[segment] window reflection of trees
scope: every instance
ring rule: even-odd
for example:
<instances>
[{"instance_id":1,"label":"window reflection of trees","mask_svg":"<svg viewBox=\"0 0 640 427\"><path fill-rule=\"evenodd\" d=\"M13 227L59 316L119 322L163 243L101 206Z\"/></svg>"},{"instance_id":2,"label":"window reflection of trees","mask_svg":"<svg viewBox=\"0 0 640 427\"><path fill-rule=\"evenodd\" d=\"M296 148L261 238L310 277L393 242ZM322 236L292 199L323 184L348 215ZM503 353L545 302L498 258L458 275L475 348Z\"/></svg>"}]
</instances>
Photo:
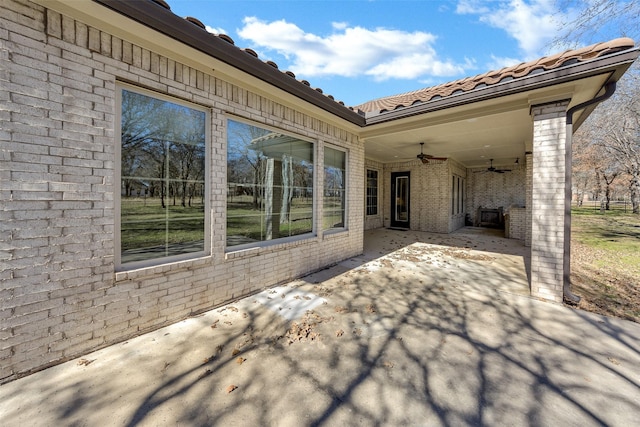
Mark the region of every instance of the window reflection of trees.
<instances>
[{"instance_id":1,"label":"window reflection of trees","mask_svg":"<svg viewBox=\"0 0 640 427\"><path fill-rule=\"evenodd\" d=\"M346 153L329 147L325 148L324 169L323 225L323 229L337 228L341 228L345 226L345 216L346 200L345 183L346 161Z\"/></svg>"},{"instance_id":2,"label":"window reflection of trees","mask_svg":"<svg viewBox=\"0 0 640 427\"><path fill-rule=\"evenodd\" d=\"M313 144L294 137L274 132L247 124L228 120L227 149L227 246L233 246L309 233L313 232Z\"/></svg>"},{"instance_id":3,"label":"window reflection of trees","mask_svg":"<svg viewBox=\"0 0 640 427\"><path fill-rule=\"evenodd\" d=\"M204 251L205 160L205 112L126 90L122 90L121 129L121 259L122 263Z\"/></svg>"}]
</instances>

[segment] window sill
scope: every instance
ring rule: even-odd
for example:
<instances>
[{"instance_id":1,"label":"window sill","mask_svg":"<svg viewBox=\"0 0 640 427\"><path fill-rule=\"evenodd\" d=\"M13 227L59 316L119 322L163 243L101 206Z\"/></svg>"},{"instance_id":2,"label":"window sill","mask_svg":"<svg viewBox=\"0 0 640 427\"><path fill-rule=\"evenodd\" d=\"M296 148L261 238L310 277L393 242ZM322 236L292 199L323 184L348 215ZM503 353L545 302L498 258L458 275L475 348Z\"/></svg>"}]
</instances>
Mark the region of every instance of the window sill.
<instances>
[{"instance_id":1,"label":"window sill","mask_svg":"<svg viewBox=\"0 0 640 427\"><path fill-rule=\"evenodd\" d=\"M286 250L299 246L312 243L317 243L319 237L315 236L311 236L309 237L272 244L234 249L232 248L227 248L227 252L225 254L225 260L230 260L250 258L270 253Z\"/></svg>"},{"instance_id":2,"label":"window sill","mask_svg":"<svg viewBox=\"0 0 640 427\"><path fill-rule=\"evenodd\" d=\"M177 271L196 267L200 267L211 263L212 255L208 255L202 257L185 260L177 261L165 264L139 268L131 270L119 271L115 273L115 282L119 282L164 274Z\"/></svg>"},{"instance_id":3,"label":"window sill","mask_svg":"<svg viewBox=\"0 0 640 427\"><path fill-rule=\"evenodd\" d=\"M349 230L346 228L342 228L338 229L332 229L326 230L324 231L322 236L323 240L326 240L340 237L344 237L349 235Z\"/></svg>"}]
</instances>

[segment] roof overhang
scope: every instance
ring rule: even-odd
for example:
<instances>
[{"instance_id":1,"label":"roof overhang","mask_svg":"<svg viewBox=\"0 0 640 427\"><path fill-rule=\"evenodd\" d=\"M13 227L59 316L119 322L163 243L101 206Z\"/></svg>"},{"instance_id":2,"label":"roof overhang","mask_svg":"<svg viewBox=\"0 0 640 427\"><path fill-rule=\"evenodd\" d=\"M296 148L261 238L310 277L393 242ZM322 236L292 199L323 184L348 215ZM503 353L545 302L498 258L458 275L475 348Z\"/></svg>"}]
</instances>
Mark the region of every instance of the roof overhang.
<instances>
[{"instance_id":1,"label":"roof overhang","mask_svg":"<svg viewBox=\"0 0 640 427\"><path fill-rule=\"evenodd\" d=\"M318 90L306 85L277 68L242 50L225 40L212 34L165 8L150 1L94 0L90 1L33 0L43 6L76 19L103 31L206 73L292 108L355 132L366 123L364 117Z\"/></svg>"},{"instance_id":2,"label":"roof overhang","mask_svg":"<svg viewBox=\"0 0 640 427\"><path fill-rule=\"evenodd\" d=\"M613 54L496 84L427 102L374 115L368 114L367 125L359 134L365 142L366 156L379 162L393 162L414 160L420 149L419 142L425 142L425 152L433 156L453 158L469 168L484 167L492 157L496 165L513 163L517 157L522 159L526 151L531 151L532 137L532 121L530 110L531 106L569 99L571 107L594 98L603 92L603 87L609 82L618 80L639 55L639 50L635 48ZM574 118L574 130L580 126L597 105L577 112Z\"/></svg>"},{"instance_id":3,"label":"roof overhang","mask_svg":"<svg viewBox=\"0 0 640 427\"><path fill-rule=\"evenodd\" d=\"M541 69L533 70L527 75L430 100L426 102L377 114L361 115L288 73L280 71L274 63L264 62L221 37L212 34L190 21L176 15L168 9L151 1L94 0L90 1L34 0L42 5L157 53L291 108L343 128L358 135L365 141L366 157L382 162L414 160L421 141L426 143L425 152L438 157L452 157L467 167L483 167L487 159L494 157L496 165L514 160L530 150L532 125L529 111L532 105L570 99L570 107L597 97L607 83L618 80L638 56L639 49L631 48L547 70ZM593 110L594 105L574 115L574 129L578 128Z\"/></svg>"}]
</instances>

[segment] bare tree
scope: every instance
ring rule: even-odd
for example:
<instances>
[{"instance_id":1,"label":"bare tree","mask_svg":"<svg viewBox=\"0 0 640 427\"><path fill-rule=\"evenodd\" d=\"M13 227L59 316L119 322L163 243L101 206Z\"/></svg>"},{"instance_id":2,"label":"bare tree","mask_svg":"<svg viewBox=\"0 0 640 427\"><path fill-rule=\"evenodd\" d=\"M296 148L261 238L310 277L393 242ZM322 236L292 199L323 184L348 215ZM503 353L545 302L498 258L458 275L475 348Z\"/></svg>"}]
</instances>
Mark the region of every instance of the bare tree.
<instances>
[{"instance_id":1,"label":"bare tree","mask_svg":"<svg viewBox=\"0 0 640 427\"><path fill-rule=\"evenodd\" d=\"M630 178L629 182L630 196L632 204L633 213L640 214L640 112L637 98L640 92L636 87L636 92L635 99L628 99L623 102L618 112L621 122L619 126L612 127L608 136L606 148L620 163Z\"/></svg>"},{"instance_id":2,"label":"bare tree","mask_svg":"<svg viewBox=\"0 0 640 427\"><path fill-rule=\"evenodd\" d=\"M561 33L554 41L555 46L566 46L573 47L605 41L614 37L629 37L635 40L640 40L640 25L639 21L640 11L640 2L636 0L592 0L588 1L580 0L556 0L557 9L564 12L561 16L560 25L562 29Z\"/></svg>"},{"instance_id":3,"label":"bare tree","mask_svg":"<svg viewBox=\"0 0 640 427\"><path fill-rule=\"evenodd\" d=\"M629 191L633 213L640 214L640 90L637 77L632 75L620 87L614 98L610 101L596 110L590 128L589 133L596 143L604 149L610 164L614 164L624 173L628 175L629 181Z\"/></svg>"},{"instance_id":4,"label":"bare tree","mask_svg":"<svg viewBox=\"0 0 640 427\"><path fill-rule=\"evenodd\" d=\"M572 150L573 148L573 167L572 171L573 193L575 194L578 205L581 206L583 201L587 195L592 200L598 200L600 193L600 179L598 171L599 163L604 156L603 149L599 146L594 144L588 132L582 132L578 131L573 139Z\"/></svg>"},{"instance_id":5,"label":"bare tree","mask_svg":"<svg viewBox=\"0 0 640 427\"><path fill-rule=\"evenodd\" d=\"M587 133L586 138L603 147L611 163L618 163L614 169L620 168L629 178L629 191L634 213L640 214L640 100L640 65L636 62L620 81L615 97L599 106L581 130ZM573 47L607 40L613 37L629 37L635 40L640 40L640 0L556 0L556 7L563 12L564 20L560 22L563 30L555 40L556 45ZM596 173L607 183L612 176L602 168ZM605 169L611 169L612 165L607 165Z\"/></svg>"}]
</instances>

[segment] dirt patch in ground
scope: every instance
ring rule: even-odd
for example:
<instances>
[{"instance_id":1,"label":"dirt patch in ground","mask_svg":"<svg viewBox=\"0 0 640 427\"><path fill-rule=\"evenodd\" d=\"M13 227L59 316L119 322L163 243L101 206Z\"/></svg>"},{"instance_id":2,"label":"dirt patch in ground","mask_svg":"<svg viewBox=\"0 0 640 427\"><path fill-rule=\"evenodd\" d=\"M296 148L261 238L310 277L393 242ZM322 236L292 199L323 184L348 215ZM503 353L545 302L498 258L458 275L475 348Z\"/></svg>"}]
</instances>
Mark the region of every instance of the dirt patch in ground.
<instances>
[{"instance_id":1,"label":"dirt patch in ground","mask_svg":"<svg viewBox=\"0 0 640 427\"><path fill-rule=\"evenodd\" d=\"M319 324L333 320L333 317L323 317L312 311L308 311L299 322L293 322L285 335L288 344L292 344L296 342L307 341L315 341L320 337L320 333L316 330Z\"/></svg>"}]
</instances>

